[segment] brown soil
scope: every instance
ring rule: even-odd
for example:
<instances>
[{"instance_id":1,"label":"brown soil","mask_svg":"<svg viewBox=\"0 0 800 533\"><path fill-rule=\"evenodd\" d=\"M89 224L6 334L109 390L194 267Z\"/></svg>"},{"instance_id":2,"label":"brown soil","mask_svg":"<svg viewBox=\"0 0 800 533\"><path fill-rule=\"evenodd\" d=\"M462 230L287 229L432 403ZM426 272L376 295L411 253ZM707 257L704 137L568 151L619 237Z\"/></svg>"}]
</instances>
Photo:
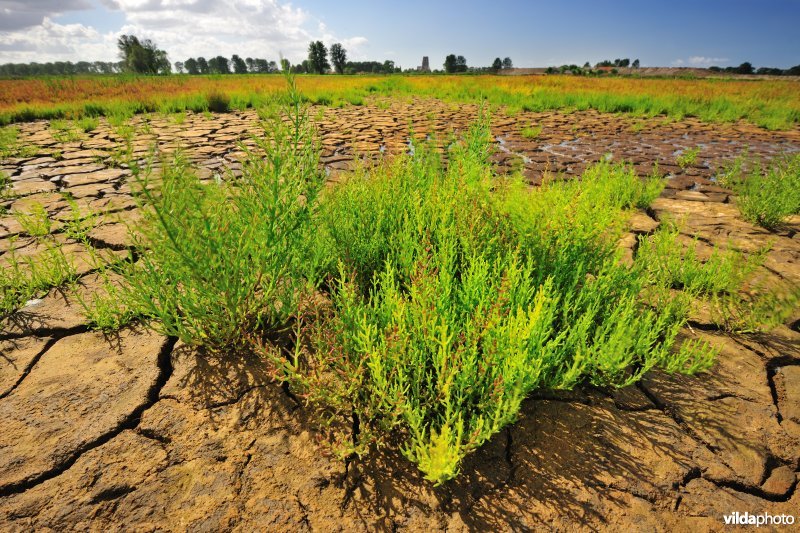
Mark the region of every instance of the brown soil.
<instances>
[{"instance_id":1,"label":"brown soil","mask_svg":"<svg viewBox=\"0 0 800 533\"><path fill-rule=\"evenodd\" d=\"M717 330L701 312L685 334L711 340L722 349L718 364L710 373L690 378L651 373L640 385L615 392L591 389L529 399L518 421L465 461L461 477L442 488L431 488L403 458L387 449L346 465L328 456L304 409L289 392L269 379L261 362L247 357L216 360L148 332L127 329L110 338L88 331L75 295L96 291L99 281L86 260L79 285L72 292L53 291L0 322L0 527L4 530L397 530L723 530L723 515L733 512L798 514L800 454L800 311L767 335L730 335ZM547 169L572 175L607 154L632 161L640 172L649 173L654 160L671 179L663 197L631 220L631 233L621 244L633 253L634 235L651 232L666 216L682 217L686 235L698 235L701 242L753 250L771 240L772 248L761 274L773 284L800 285L800 218L773 234L742 221L731 193L712 182L715 170L747 145L751 154L767 157L800 150L800 131L771 133L746 125L707 125L691 120L668 123L592 113L496 115L493 128L498 140L497 164L504 169L520 167L536 183ZM138 217L126 180L130 171L113 167L114 135L106 123L77 143L58 144L43 122L21 125L23 141L40 145L45 155L4 161L0 167L10 175L18 198L6 204L14 210L40 201L57 227L69 216L61 192L70 192L79 204L101 213L101 224L89 234L94 247L124 254L129 245L125 223ZM418 136L434 135L446 143L449 130L465 128L476 108L410 100L388 106L327 110L319 122L326 164L334 181L356 154L370 158L407 149L409 123ZM213 116L190 115L182 125L160 117L150 120L151 132L135 138L136 153L143 158L154 139L163 153L181 145L207 179L237 168L237 142L256 130L254 112ZM0 218L0 259L12 249L21 255L39 252L11 215ZM675 150L702 146L698 163L683 170L675 162ZM530 123L543 126L538 139L522 139L519 128ZM88 252L76 243L66 242L77 259Z\"/></svg>"}]
</instances>

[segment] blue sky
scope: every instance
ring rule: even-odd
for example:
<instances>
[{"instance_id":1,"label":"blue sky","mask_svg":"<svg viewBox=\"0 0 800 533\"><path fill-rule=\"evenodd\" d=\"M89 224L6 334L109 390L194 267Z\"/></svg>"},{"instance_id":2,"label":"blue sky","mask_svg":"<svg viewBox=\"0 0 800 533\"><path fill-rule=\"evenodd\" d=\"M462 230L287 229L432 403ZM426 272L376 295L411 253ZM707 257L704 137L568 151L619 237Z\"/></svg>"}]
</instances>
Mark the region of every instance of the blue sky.
<instances>
[{"instance_id":1,"label":"blue sky","mask_svg":"<svg viewBox=\"0 0 800 533\"><path fill-rule=\"evenodd\" d=\"M115 39L124 32L151 38L175 61L191 56L238 55L276 59L280 53L295 62L303 59L308 42L313 39L344 43L352 59L393 60L404 67L418 66L423 55L428 55L434 68L440 67L447 53L463 54L471 65L489 65L495 57L511 56L516 66L545 66L628 57L650 66L683 66L736 65L746 60L757 66L789 67L800 63L800 0L731 0L650 2L585 0L567 2L511 1L348 1L298 0L292 3L271 0L0 0L0 62L66 60L113 60L116 56Z\"/></svg>"}]
</instances>

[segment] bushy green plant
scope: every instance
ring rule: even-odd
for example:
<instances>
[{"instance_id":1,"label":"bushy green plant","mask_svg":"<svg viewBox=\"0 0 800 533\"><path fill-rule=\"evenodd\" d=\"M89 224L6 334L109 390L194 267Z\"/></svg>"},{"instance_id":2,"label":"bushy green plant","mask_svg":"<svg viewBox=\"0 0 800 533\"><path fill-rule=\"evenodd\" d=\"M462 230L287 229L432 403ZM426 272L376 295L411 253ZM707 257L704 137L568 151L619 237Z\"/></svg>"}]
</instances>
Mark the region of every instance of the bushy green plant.
<instances>
[{"instance_id":1,"label":"bushy green plant","mask_svg":"<svg viewBox=\"0 0 800 533\"><path fill-rule=\"evenodd\" d=\"M52 222L47 211L41 203L35 202L30 205L28 212L18 211L14 212L14 216L22 228L24 232L33 237L41 238L50 234Z\"/></svg>"},{"instance_id":2,"label":"bushy green plant","mask_svg":"<svg viewBox=\"0 0 800 533\"><path fill-rule=\"evenodd\" d=\"M623 228L628 208L648 203L661 189L650 181L643 183L627 166L602 163L588 170L579 182L554 181L532 191L517 177L504 180L494 175L488 159L490 142L488 125L483 122L450 149L446 168L433 150L420 145L409 155L379 169L364 170L329 193L321 205L317 248L325 249L336 262L331 302L305 333L311 345L287 361L273 354L272 360L297 389L331 421L353 414L360 420L357 444L331 426L340 453L362 453L391 434L399 436L403 453L437 484L457 475L462 458L516 418L523 398L538 388L571 388L582 381L604 386L625 386L654 366L690 374L708 367L715 352L702 342L676 346L677 333L685 320L681 307L668 304L657 310L647 309L638 299L647 279L619 263L615 244Z\"/></svg>"},{"instance_id":3,"label":"bushy green plant","mask_svg":"<svg viewBox=\"0 0 800 533\"><path fill-rule=\"evenodd\" d=\"M98 222L98 215L91 211L84 213L76 201L69 195L65 194L64 198L68 205L69 209L69 218L64 221L63 232L66 237L78 241L86 243L88 234L91 231L95 228Z\"/></svg>"},{"instance_id":4,"label":"bushy green plant","mask_svg":"<svg viewBox=\"0 0 800 533\"><path fill-rule=\"evenodd\" d=\"M731 188L738 194L737 205L745 219L771 230L779 227L791 215L800 213L800 155L779 157L766 165L756 161L749 162L750 170L745 170L746 165L743 158L737 159L729 168L722 172L719 179L721 184Z\"/></svg>"},{"instance_id":5,"label":"bushy green plant","mask_svg":"<svg viewBox=\"0 0 800 533\"><path fill-rule=\"evenodd\" d=\"M216 113L225 113L230 111L230 97L224 93L216 91L206 94L206 102L208 111Z\"/></svg>"},{"instance_id":6,"label":"bushy green plant","mask_svg":"<svg viewBox=\"0 0 800 533\"><path fill-rule=\"evenodd\" d=\"M99 121L96 117L92 116L86 116L76 121L76 124L79 130L83 131L84 133L88 133L96 129L99 125Z\"/></svg>"},{"instance_id":7,"label":"bushy green plant","mask_svg":"<svg viewBox=\"0 0 800 533\"><path fill-rule=\"evenodd\" d=\"M203 185L190 168L184 157L179 154L172 164L165 164L160 188L155 192L145 177L138 188L143 198L146 217L138 243L142 251L139 261L129 272L125 298L136 314L151 320L154 327L165 334L181 338L184 342L219 349L241 346L247 334L282 326L295 311L297 297L304 286L300 253L316 198L325 179L318 166L319 154L310 122L292 81L282 118L272 122L267 136L256 140L255 148L246 148L241 177L227 176L226 180Z\"/></svg>"}]
</instances>

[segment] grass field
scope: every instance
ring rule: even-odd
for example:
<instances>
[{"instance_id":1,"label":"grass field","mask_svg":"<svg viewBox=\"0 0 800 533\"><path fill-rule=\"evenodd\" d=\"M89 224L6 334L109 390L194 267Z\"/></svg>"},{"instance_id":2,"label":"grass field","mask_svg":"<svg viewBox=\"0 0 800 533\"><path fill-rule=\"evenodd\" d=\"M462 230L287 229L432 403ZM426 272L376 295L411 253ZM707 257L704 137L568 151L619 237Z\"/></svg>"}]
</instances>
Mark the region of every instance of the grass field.
<instances>
[{"instance_id":1,"label":"grass field","mask_svg":"<svg viewBox=\"0 0 800 533\"><path fill-rule=\"evenodd\" d=\"M602 112L627 113L643 116L664 115L678 119L691 116L710 122L727 122L741 120L769 129L792 129L800 123L800 82L788 80L678 79L649 79L627 77L599 78L568 76L310 76L298 76L298 85L309 101L329 105L362 104L371 96L414 96L433 97L458 102L473 102L483 100L515 110L541 111L594 109ZM281 75L176 76L144 77L110 76L0 80L0 125L29 120L109 115L127 116L143 112L205 111L209 109L209 95L220 93L227 95L231 109L258 107L270 101L283 86Z\"/></svg>"}]
</instances>

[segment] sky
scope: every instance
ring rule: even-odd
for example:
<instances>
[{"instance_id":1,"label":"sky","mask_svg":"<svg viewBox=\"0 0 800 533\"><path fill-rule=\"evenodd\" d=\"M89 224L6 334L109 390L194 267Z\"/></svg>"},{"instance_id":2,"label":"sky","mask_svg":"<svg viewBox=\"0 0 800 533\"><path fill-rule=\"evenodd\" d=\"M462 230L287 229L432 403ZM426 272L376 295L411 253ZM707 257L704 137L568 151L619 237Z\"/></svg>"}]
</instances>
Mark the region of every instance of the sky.
<instances>
[{"instance_id":1,"label":"sky","mask_svg":"<svg viewBox=\"0 0 800 533\"><path fill-rule=\"evenodd\" d=\"M309 41L321 39L327 46L342 42L351 60L391 60L404 68L416 67L427 54L432 68L441 68L446 54L464 55L471 66L489 66L496 57L511 57L516 67L537 67L593 63L604 59L639 58L642 66L727 66L749 61L754 65L784 68L800 64L800 0L674 0L666 2L623 0L524 1L378 0L365 1L297 0L289 3L281 0L0 0L0 62L118 61L117 38L125 33L152 39L174 62L197 56L256 57L277 61L282 56L295 63L305 59Z\"/></svg>"}]
</instances>

